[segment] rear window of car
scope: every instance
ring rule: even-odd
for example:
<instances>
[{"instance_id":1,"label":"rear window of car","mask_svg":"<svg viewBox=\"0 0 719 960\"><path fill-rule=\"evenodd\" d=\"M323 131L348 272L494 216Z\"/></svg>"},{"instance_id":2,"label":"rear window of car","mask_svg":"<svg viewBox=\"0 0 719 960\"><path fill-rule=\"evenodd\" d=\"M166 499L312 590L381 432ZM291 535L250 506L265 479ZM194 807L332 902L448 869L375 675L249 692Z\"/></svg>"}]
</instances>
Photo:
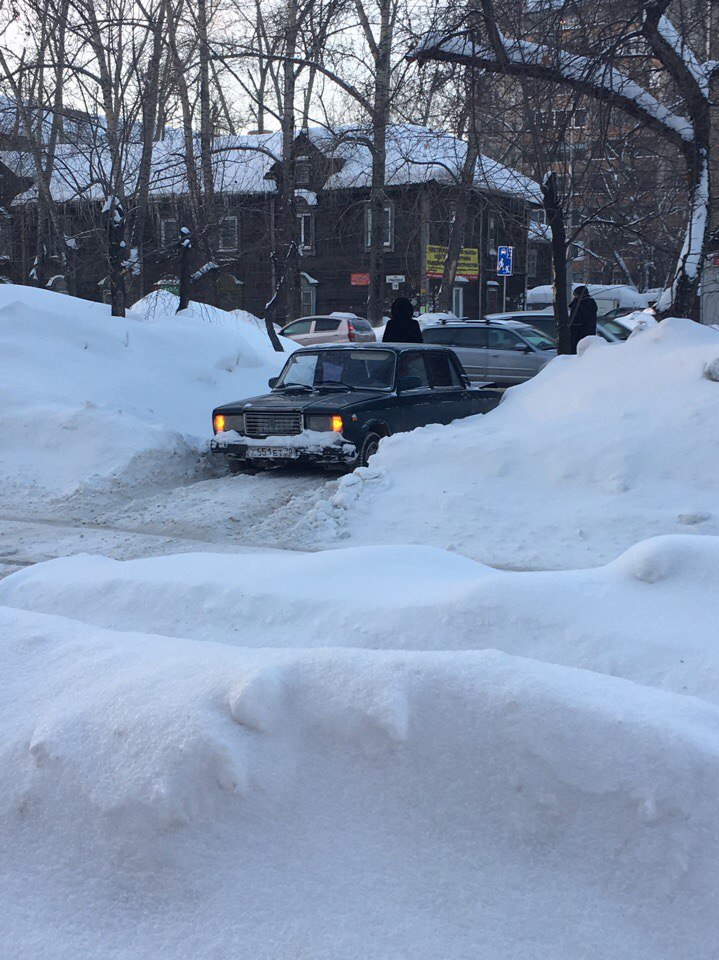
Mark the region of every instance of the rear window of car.
<instances>
[{"instance_id":1,"label":"rear window of car","mask_svg":"<svg viewBox=\"0 0 719 960\"><path fill-rule=\"evenodd\" d=\"M362 318L355 318L351 321L355 329L366 331L372 331L372 327L370 323L366 320Z\"/></svg>"},{"instance_id":2,"label":"rear window of car","mask_svg":"<svg viewBox=\"0 0 719 960\"><path fill-rule=\"evenodd\" d=\"M457 373L450 361L450 355L444 352L436 351L429 351L424 355L429 373L429 379L431 387L435 388L450 387L457 387L462 384Z\"/></svg>"},{"instance_id":3,"label":"rear window of car","mask_svg":"<svg viewBox=\"0 0 719 960\"><path fill-rule=\"evenodd\" d=\"M478 327L436 327L426 329L423 333L424 342L453 347L487 348L487 334L486 329Z\"/></svg>"},{"instance_id":4,"label":"rear window of car","mask_svg":"<svg viewBox=\"0 0 719 960\"><path fill-rule=\"evenodd\" d=\"M320 318L322 319L316 319L314 328L316 332L329 332L338 330L341 322L340 320L336 319Z\"/></svg>"},{"instance_id":5,"label":"rear window of car","mask_svg":"<svg viewBox=\"0 0 719 960\"><path fill-rule=\"evenodd\" d=\"M425 343L439 344L446 345L450 345L454 343L455 332L454 328L440 327L428 328L423 331L423 339Z\"/></svg>"}]
</instances>

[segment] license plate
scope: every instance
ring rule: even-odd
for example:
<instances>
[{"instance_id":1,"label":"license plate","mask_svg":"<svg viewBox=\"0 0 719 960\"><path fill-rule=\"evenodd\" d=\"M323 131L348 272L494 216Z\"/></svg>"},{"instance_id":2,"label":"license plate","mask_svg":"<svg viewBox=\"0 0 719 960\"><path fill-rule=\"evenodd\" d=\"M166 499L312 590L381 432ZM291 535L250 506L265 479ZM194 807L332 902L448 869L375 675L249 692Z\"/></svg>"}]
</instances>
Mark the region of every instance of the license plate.
<instances>
[{"instance_id":1,"label":"license plate","mask_svg":"<svg viewBox=\"0 0 719 960\"><path fill-rule=\"evenodd\" d=\"M280 458L284 459L291 458L296 458L299 454L295 448L287 447L248 447L245 456L255 458Z\"/></svg>"}]
</instances>

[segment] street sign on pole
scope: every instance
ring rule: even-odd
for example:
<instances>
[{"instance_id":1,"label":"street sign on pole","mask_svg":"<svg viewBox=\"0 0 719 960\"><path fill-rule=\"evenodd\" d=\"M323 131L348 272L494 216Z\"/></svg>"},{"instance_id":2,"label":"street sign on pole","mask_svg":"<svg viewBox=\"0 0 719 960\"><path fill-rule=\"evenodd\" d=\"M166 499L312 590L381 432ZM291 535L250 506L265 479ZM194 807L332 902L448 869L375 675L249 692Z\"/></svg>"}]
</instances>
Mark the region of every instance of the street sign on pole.
<instances>
[{"instance_id":1,"label":"street sign on pole","mask_svg":"<svg viewBox=\"0 0 719 960\"><path fill-rule=\"evenodd\" d=\"M386 275L386 282L392 285L392 290L398 290L400 285L405 282L405 275Z\"/></svg>"},{"instance_id":2,"label":"street sign on pole","mask_svg":"<svg viewBox=\"0 0 719 960\"><path fill-rule=\"evenodd\" d=\"M513 246L502 245L498 247L497 258L497 275L503 277L503 311L506 312L506 287L507 277L513 275Z\"/></svg>"},{"instance_id":3,"label":"street sign on pole","mask_svg":"<svg viewBox=\"0 0 719 960\"><path fill-rule=\"evenodd\" d=\"M505 277L513 275L513 254L514 250L513 246L505 246L498 246L497 259L497 275Z\"/></svg>"}]
</instances>

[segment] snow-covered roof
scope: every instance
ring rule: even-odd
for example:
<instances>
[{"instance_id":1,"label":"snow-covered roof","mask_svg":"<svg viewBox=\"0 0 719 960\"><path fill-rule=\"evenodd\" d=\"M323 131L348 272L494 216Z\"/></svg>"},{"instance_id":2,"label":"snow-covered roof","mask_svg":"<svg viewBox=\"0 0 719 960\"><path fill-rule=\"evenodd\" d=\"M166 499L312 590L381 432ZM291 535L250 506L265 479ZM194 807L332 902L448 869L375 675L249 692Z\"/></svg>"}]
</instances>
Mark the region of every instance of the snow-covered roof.
<instances>
[{"instance_id":1,"label":"snow-covered roof","mask_svg":"<svg viewBox=\"0 0 719 960\"><path fill-rule=\"evenodd\" d=\"M450 134L410 125L394 125L388 129L386 174L388 185L395 186L433 181L451 183L459 178L466 154L466 144ZM110 177L111 159L101 119L90 117L85 125L75 129L75 142L58 144L51 187L53 195L60 201L83 199L105 200ZM275 181L266 175L282 155L282 136L276 132L217 137L212 145L216 192L262 194L275 191ZM347 127L331 132L323 128L313 128L305 132L313 145L335 161L335 169L325 185L326 189L368 188L371 182L371 156L366 141L371 131L364 127ZM151 195L158 197L184 194L187 189L184 134L172 128L155 144L150 185ZM533 202L541 201L538 185L520 173L491 158L482 156L478 160L475 179L478 189L514 196ZM28 150L0 150L0 160L16 173L34 178L34 163ZM132 194L137 180L142 154L139 138L125 147L126 193ZM0 133L12 131L14 111L5 100L6 110L0 102ZM314 193L298 191L309 204L315 201ZM35 187L23 194L25 201L34 199ZM197 144L199 167L199 138Z\"/></svg>"},{"instance_id":2,"label":"snow-covered roof","mask_svg":"<svg viewBox=\"0 0 719 960\"><path fill-rule=\"evenodd\" d=\"M644 309L649 305L647 294L640 293L627 285L614 285L584 284L589 290L591 296L596 299L616 301L621 309ZM527 305L534 304L552 303L554 299L554 291L552 285L539 285L527 291ZM583 284L574 284L574 290Z\"/></svg>"},{"instance_id":3,"label":"snow-covered roof","mask_svg":"<svg viewBox=\"0 0 719 960\"><path fill-rule=\"evenodd\" d=\"M387 137L386 183L390 186L435 182L455 183L462 171L467 149L466 143L452 134L419 126L405 124L389 126ZM365 127L349 127L333 133L322 129L309 130L309 137L320 150L344 162L339 170L330 177L325 185L327 189L365 188L371 185L371 154L366 141L371 132ZM478 189L514 196L537 203L542 201L538 184L517 171L487 156L479 156L474 180Z\"/></svg>"}]
</instances>

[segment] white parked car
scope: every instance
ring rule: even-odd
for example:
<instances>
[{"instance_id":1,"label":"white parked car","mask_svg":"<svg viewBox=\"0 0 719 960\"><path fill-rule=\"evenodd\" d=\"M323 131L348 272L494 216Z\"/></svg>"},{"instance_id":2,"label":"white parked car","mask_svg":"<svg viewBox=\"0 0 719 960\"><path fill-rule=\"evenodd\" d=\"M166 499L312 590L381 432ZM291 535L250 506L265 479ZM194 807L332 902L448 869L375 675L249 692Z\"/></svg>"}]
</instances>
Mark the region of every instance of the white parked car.
<instances>
[{"instance_id":1,"label":"white parked car","mask_svg":"<svg viewBox=\"0 0 719 960\"><path fill-rule=\"evenodd\" d=\"M304 317L290 323L281 330L282 335L291 339L303 346L317 345L329 343L376 342L376 335L371 325L367 320L348 313L335 312L330 314Z\"/></svg>"}]
</instances>

